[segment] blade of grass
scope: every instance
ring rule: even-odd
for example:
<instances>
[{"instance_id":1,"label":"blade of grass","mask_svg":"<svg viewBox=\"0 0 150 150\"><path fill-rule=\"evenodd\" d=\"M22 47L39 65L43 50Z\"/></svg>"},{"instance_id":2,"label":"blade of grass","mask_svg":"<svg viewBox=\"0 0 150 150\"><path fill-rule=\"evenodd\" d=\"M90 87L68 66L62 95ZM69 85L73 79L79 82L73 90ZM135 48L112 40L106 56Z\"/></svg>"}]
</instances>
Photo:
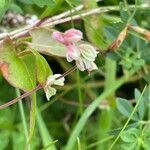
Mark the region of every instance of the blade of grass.
<instances>
[{"instance_id":1,"label":"blade of grass","mask_svg":"<svg viewBox=\"0 0 150 150\"><path fill-rule=\"evenodd\" d=\"M81 83L80 78L80 74L79 70L75 71L77 72L77 86L78 92L79 104L80 104L79 111L81 115L83 111L83 102L81 90Z\"/></svg>"},{"instance_id":2,"label":"blade of grass","mask_svg":"<svg viewBox=\"0 0 150 150\"><path fill-rule=\"evenodd\" d=\"M52 138L49 133L47 128L41 115L38 111L37 113L37 122L39 129L39 130L43 144L44 148L45 146L44 150L46 147L46 150L56 150L56 148L54 144L56 143L53 141L52 142Z\"/></svg>"},{"instance_id":3,"label":"blade of grass","mask_svg":"<svg viewBox=\"0 0 150 150\"><path fill-rule=\"evenodd\" d=\"M45 147L41 149L43 150L46 150L52 146L57 142L59 141L57 140L56 140L52 142Z\"/></svg>"},{"instance_id":4,"label":"blade of grass","mask_svg":"<svg viewBox=\"0 0 150 150\"><path fill-rule=\"evenodd\" d=\"M100 114L99 115L99 124L98 122L99 129L97 133L98 133L98 137L97 138L98 140L102 140L106 138L107 134L107 132L111 129L113 117L114 113L112 109L112 106L114 105L108 105L109 109L106 109L102 110ZM109 58L106 58L105 65L105 84L104 86L105 90L110 89L108 88L113 87L116 82L116 76L117 66L116 61L113 60ZM113 93L106 98L108 103L108 104L114 103L114 97L115 93ZM105 143L97 145L97 149L100 150L106 149L108 145L106 144L108 143Z\"/></svg>"},{"instance_id":5,"label":"blade of grass","mask_svg":"<svg viewBox=\"0 0 150 150\"><path fill-rule=\"evenodd\" d=\"M36 115L36 93L34 92L31 96L31 102L30 117L30 124L29 133L27 147L27 149L32 140L32 138L34 134L35 125Z\"/></svg>"},{"instance_id":6,"label":"blade of grass","mask_svg":"<svg viewBox=\"0 0 150 150\"><path fill-rule=\"evenodd\" d=\"M107 137L101 140L97 141L93 143L88 146L87 145L87 149L93 148L94 147L105 142L110 140L114 138L114 136L111 136Z\"/></svg>"},{"instance_id":7,"label":"blade of grass","mask_svg":"<svg viewBox=\"0 0 150 150\"><path fill-rule=\"evenodd\" d=\"M77 137L78 150L81 150L81 145L79 137Z\"/></svg>"},{"instance_id":8,"label":"blade of grass","mask_svg":"<svg viewBox=\"0 0 150 150\"><path fill-rule=\"evenodd\" d=\"M20 100L18 101L19 109L20 113L23 127L24 131L24 135L26 140L26 144L28 140L28 132L27 125L26 121L25 114L22 102L22 100ZM16 94L18 98L20 95L21 95L19 89L16 89ZM29 144L28 150L30 149L30 145Z\"/></svg>"}]
</instances>

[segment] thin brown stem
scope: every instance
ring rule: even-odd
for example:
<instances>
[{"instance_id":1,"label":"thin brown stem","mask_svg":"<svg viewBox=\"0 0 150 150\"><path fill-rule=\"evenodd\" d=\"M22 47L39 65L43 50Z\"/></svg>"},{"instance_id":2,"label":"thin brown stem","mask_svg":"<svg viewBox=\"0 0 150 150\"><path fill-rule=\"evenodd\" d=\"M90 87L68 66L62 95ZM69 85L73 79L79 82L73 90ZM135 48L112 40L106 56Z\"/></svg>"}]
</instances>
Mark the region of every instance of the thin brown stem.
<instances>
[{"instance_id":1,"label":"thin brown stem","mask_svg":"<svg viewBox=\"0 0 150 150\"><path fill-rule=\"evenodd\" d=\"M63 77L65 77L69 74L76 70L77 68L76 64L75 66L74 66L63 74L61 74L63 75L55 79L57 80Z\"/></svg>"},{"instance_id":2,"label":"thin brown stem","mask_svg":"<svg viewBox=\"0 0 150 150\"><path fill-rule=\"evenodd\" d=\"M45 86L45 82L43 83L38 85L34 88L23 94L21 96L17 97L14 99L10 101L5 103L5 104L0 105L0 110L5 108L9 106L14 104L20 100L32 94L32 93L37 91L41 89ZM73 72L73 71L77 69L76 64L75 66L71 68L61 76L55 79L57 80L63 77L65 77L69 74Z\"/></svg>"},{"instance_id":3,"label":"thin brown stem","mask_svg":"<svg viewBox=\"0 0 150 150\"><path fill-rule=\"evenodd\" d=\"M12 105L22 99L30 95L34 92L38 91L38 90L43 88L42 84L40 84L34 88L33 89L29 91L14 99L4 104L0 105L0 110L5 108L11 105Z\"/></svg>"}]
</instances>

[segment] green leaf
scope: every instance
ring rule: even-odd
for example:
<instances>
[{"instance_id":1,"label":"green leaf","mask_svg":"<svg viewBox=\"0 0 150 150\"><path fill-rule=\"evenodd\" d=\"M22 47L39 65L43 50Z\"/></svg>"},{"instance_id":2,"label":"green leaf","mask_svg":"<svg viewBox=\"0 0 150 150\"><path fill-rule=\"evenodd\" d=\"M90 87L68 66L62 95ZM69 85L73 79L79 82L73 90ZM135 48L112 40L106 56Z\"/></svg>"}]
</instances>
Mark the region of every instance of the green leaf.
<instances>
[{"instance_id":1,"label":"green leaf","mask_svg":"<svg viewBox=\"0 0 150 150\"><path fill-rule=\"evenodd\" d=\"M27 4L33 4L34 3L33 0L18 0L21 2Z\"/></svg>"},{"instance_id":2,"label":"green leaf","mask_svg":"<svg viewBox=\"0 0 150 150\"><path fill-rule=\"evenodd\" d=\"M150 128L148 128L143 135L143 139L144 143L143 146L145 150L149 150L150 144Z\"/></svg>"},{"instance_id":3,"label":"green leaf","mask_svg":"<svg viewBox=\"0 0 150 150\"><path fill-rule=\"evenodd\" d=\"M122 129L122 127L118 128L117 128L109 131L108 134L112 135L116 135L115 136L119 134ZM134 122L136 123L129 124L126 128L126 131L128 129L137 127L139 124L138 122Z\"/></svg>"},{"instance_id":4,"label":"green leaf","mask_svg":"<svg viewBox=\"0 0 150 150\"><path fill-rule=\"evenodd\" d=\"M124 142L129 143L135 142L139 135L137 134L139 134L139 130L135 128L130 128L132 129L128 129L128 130L123 132L121 136L121 138Z\"/></svg>"},{"instance_id":5,"label":"green leaf","mask_svg":"<svg viewBox=\"0 0 150 150\"><path fill-rule=\"evenodd\" d=\"M145 61L142 59L138 59L138 58L134 60L133 63L135 67L140 67L145 65Z\"/></svg>"},{"instance_id":6,"label":"green leaf","mask_svg":"<svg viewBox=\"0 0 150 150\"><path fill-rule=\"evenodd\" d=\"M36 28L31 31L30 30L30 34L32 38L32 43L28 43L30 47L36 50L41 53L48 55L53 55L61 57L65 57L66 56L67 48L62 44L53 39L52 38L52 32L55 30L51 30L44 28Z\"/></svg>"},{"instance_id":7,"label":"green leaf","mask_svg":"<svg viewBox=\"0 0 150 150\"><path fill-rule=\"evenodd\" d=\"M120 2L120 16L123 22L126 24L129 18L129 14L127 9L124 3L122 2Z\"/></svg>"},{"instance_id":8,"label":"green leaf","mask_svg":"<svg viewBox=\"0 0 150 150\"><path fill-rule=\"evenodd\" d=\"M104 50L105 49L107 48L108 44L108 42L104 33L105 23L103 22L102 15L99 15L95 14L93 15L87 16L83 18L85 29L88 40L99 48ZM96 8L97 8L97 4L96 0L90 1L92 0L82 0L85 8L89 9Z\"/></svg>"},{"instance_id":9,"label":"green leaf","mask_svg":"<svg viewBox=\"0 0 150 150\"><path fill-rule=\"evenodd\" d=\"M14 115L13 111L15 110L8 109L4 109L0 111L0 117L1 115L0 120L0 131L1 129L0 134L0 150L4 150L8 148L7 147L10 141L10 137L12 133L13 130L15 129L13 123L14 119Z\"/></svg>"},{"instance_id":10,"label":"green leaf","mask_svg":"<svg viewBox=\"0 0 150 150\"><path fill-rule=\"evenodd\" d=\"M144 116L145 112L145 106L143 97L142 97L138 106L137 111L140 119L142 120ZM139 98L141 95L140 91L137 89L135 89L134 94L136 102L137 102Z\"/></svg>"},{"instance_id":11,"label":"green leaf","mask_svg":"<svg viewBox=\"0 0 150 150\"><path fill-rule=\"evenodd\" d=\"M26 91L31 89L35 86L31 83L31 78L26 65L17 55L15 51L15 49L12 42L8 37L0 46L0 70L1 70L4 77L9 83L15 87L19 88Z\"/></svg>"},{"instance_id":12,"label":"green leaf","mask_svg":"<svg viewBox=\"0 0 150 150\"><path fill-rule=\"evenodd\" d=\"M47 5L46 9L44 11L41 15L40 18L43 18L48 16L52 16L58 12L59 12L62 7L62 5L64 1L65 0L58 0L54 1L50 0L52 2L50 3L49 1L49 5Z\"/></svg>"},{"instance_id":13,"label":"green leaf","mask_svg":"<svg viewBox=\"0 0 150 150\"><path fill-rule=\"evenodd\" d=\"M3 130L2 132L1 130L0 137L0 150L4 150L8 148L7 147L9 143L9 138L10 134L9 131Z\"/></svg>"},{"instance_id":14,"label":"green leaf","mask_svg":"<svg viewBox=\"0 0 150 150\"><path fill-rule=\"evenodd\" d=\"M41 83L45 82L48 76L52 74L53 74L52 71L45 58L36 51L32 49L31 50L31 51L34 55L36 58L36 70L37 80L40 84Z\"/></svg>"},{"instance_id":15,"label":"green leaf","mask_svg":"<svg viewBox=\"0 0 150 150\"><path fill-rule=\"evenodd\" d=\"M22 56L20 56L22 60L23 60L27 67L28 71L28 72L30 75L30 77L32 85L36 86L36 59L34 55L34 54L29 51L22 53ZM30 144L33 136L34 134L35 123L36 117L36 93L33 93L31 96L31 102L30 117L30 126L29 130L28 143L26 144Z\"/></svg>"},{"instance_id":16,"label":"green leaf","mask_svg":"<svg viewBox=\"0 0 150 150\"><path fill-rule=\"evenodd\" d=\"M0 0L0 22L2 18L6 10L7 10L10 3L10 0Z\"/></svg>"},{"instance_id":17,"label":"green leaf","mask_svg":"<svg viewBox=\"0 0 150 150\"><path fill-rule=\"evenodd\" d=\"M28 72L28 73L30 76L31 84L34 86L36 86L36 59L34 55L34 54L29 51L26 52L26 51L22 53L21 53L20 57L25 64L27 68ZM32 138L34 134L35 123L36 115L36 93L33 93L31 96L31 102L30 117L30 126L29 130L28 143L27 142L28 146L31 142Z\"/></svg>"},{"instance_id":18,"label":"green leaf","mask_svg":"<svg viewBox=\"0 0 150 150\"><path fill-rule=\"evenodd\" d=\"M121 146L121 150L139 150L137 147L137 142L132 142L134 143L122 144Z\"/></svg>"},{"instance_id":19,"label":"green leaf","mask_svg":"<svg viewBox=\"0 0 150 150\"><path fill-rule=\"evenodd\" d=\"M0 3L0 9L3 9L5 5L5 0L1 0Z\"/></svg>"},{"instance_id":20,"label":"green leaf","mask_svg":"<svg viewBox=\"0 0 150 150\"><path fill-rule=\"evenodd\" d=\"M34 84L35 87L36 83L36 60L34 55L32 54L34 53L32 53L28 51L28 52L21 53L21 55L19 55L19 59L20 57L21 59L25 64L27 67L28 71L30 75L30 79L31 79L33 84Z\"/></svg>"},{"instance_id":21,"label":"green leaf","mask_svg":"<svg viewBox=\"0 0 150 150\"><path fill-rule=\"evenodd\" d=\"M23 12L22 8L18 5L14 3L11 3L9 7L9 10L14 11L18 13L23 14Z\"/></svg>"},{"instance_id":22,"label":"green leaf","mask_svg":"<svg viewBox=\"0 0 150 150\"><path fill-rule=\"evenodd\" d=\"M141 140L143 139L140 137L140 130L136 128L131 128L129 129L125 131L124 130L121 136L121 138L124 143L124 144L121 145L121 146L124 150L128 149L132 150L136 150L137 149L138 150L141 144L140 141Z\"/></svg>"},{"instance_id":23,"label":"green leaf","mask_svg":"<svg viewBox=\"0 0 150 150\"><path fill-rule=\"evenodd\" d=\"M121 114L122 114L126 117L129 117L132 111L133 111L133 107L132 106L128 101L128 100L122 98L118 98L117 101L117 108ZM137 116L134 115L132 118L132 119L137 121L138 120Z\"/></svg>"},{"instance_id":24,"label":"green leaf","mask_svg":"<svg viewBox=\"0 0 150 150\"><path fill-rule=\"evenodd\" d=\"M34 4L38 6L38 7L51 6L52 6L56 3L52 0L18 0L21 2L27 4Z\"/></svg>"}]
</instances>

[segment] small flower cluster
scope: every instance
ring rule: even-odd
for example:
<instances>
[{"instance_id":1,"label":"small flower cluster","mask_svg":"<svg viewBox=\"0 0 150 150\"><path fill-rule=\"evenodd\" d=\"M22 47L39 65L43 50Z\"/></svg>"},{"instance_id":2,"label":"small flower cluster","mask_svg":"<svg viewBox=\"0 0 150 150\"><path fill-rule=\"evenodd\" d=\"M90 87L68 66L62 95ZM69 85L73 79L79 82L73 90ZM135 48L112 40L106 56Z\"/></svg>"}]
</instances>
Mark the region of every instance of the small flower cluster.
<instances>
[{"instance_id":1,"label":"small flower cluster","mask_svg":"<svg viewBox=\"0 0 150 150\"><path fill-rule=\"evenodd\" d=\"M97 67L95 63L94 64L95 58L96 58L98 53L92 45L85 43L84 43L80 40L83 39L83 35L81 31L74 29L70 29L63 33L62 33L58 31L53 32L52 37L59 42L65 45L67 49L66 57L68 62L72 62L74 59L76 63L76 65L81 71L85 71L86 70L91 71L97 69ZM58 85L63 86L64 84L65 78L60 76L62 75L60 74L56 74L54 75L50 75L47 80L45 85L44 90L45 91L47 100L49 100L51 96L55 95L56 93L56 89L50 86L54 85Z\"/></svg>"},{"instance_id":2,"label":"small flower cluster","mask_svg":"<svg viewBox=\"0 0 150 150\"><path fill-rule=\"evenodd\" d=\"M97 69L97 67L95 63L94 62L96 57L98 53L92 45L88 44L82 43L81 39L83 39L83 35L81 31L74 29L70 29L63 33L58 31L54 31L52 35L53 39L54 39L61 43L65 45L67 49L66 57L68 62L75 60L76 62L77 67L82 71L89 70L87 71L91 71Z\"/></svg>"}]
</instances>

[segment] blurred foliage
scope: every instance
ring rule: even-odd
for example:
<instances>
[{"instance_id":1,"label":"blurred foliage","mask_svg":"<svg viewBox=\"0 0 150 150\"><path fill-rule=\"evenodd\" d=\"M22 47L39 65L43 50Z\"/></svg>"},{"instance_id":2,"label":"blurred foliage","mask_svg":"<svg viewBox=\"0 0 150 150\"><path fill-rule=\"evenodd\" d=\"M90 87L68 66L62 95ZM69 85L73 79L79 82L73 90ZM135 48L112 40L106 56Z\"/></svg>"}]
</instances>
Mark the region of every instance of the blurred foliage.
<instances>
[{"instance_id":1,"label":"blurred foliage","mask_svg":"<svg viewBox=\"0 0 150 150\"><path fill-rule=\"evenodd\" d=\"M149 0L137 0L137 8L131 9L129 7L136 4L134 0L129 1L111 0L101 0L97 2L94 0L0 0L0 19L2 19L7 11L14 11L26 15L26 14L35 15L39 18L50 17L72 9L77 6L83 4L85 8L80 11L76 11L70 16L83 13L95 8L107 7L109 8L118 6L118 10L82 17L78 20L74 20L55 26L55 30L63 31L73 27L80 29L84 35L84 39L96 46L100 53L96 61L99 68L98 70L90 73L90 77L87 72L73 73L66 77L66 83L64 87L58 89L58 93L51 101L47 102L43 90L37 91L37 109L37 114L34 134L30 146L30 150L45 149L51 150L60 149L68 150L85 149L94 149L101 150L108 149L123 128L129 117L130 119L126 127L123 131L113 149L134 150L148 150L150 145L150 131L149 127L150 121L150 86L149 88L150 78L150 43L141 35L131 30L127 30L127 35L121 46L117 49L113 51L107 51L108 46L115 41L120 32L126 27L127 23L150 30L150 9L142 8L142 4L149 5ZM25 49L20 47L16 50L11 40L3 44L4 48L0 47L0 65L1 69L0 78L0 105L16 97L16 89L10 85L14 85L25 91L34 87L37 82L42 83L51 73L62 73L68 70L73 64L67 63L65 59L56 57L57 56L64 56L65 48L63 45L54 42L49 35L53 29L42 29L38 28L29 32L33 41L27 40L31 48ZM10 149L19 150L23 150L26 144L26 138L24 134L24 128L18 103L5 109L0 111L0 150ZM23 102L23 108L25 115L25 119L29 129L29 115L30 105L29 98L25 98ZM10 70L12 73L9 79L5 72L5 68L2 69L1 65L4 62L11 65ZM143 95L142 91L145 84L149 85ZM132 116L131 115L139 100L137 108ZM34 117L32 129L34 127ZM18 40L16 45L21 41ZM38 46L39 42L42 46ZM22 39L22 42L27 39ZM81 101L83 104L81 107Z\"/></svg>"}]
</instances>

